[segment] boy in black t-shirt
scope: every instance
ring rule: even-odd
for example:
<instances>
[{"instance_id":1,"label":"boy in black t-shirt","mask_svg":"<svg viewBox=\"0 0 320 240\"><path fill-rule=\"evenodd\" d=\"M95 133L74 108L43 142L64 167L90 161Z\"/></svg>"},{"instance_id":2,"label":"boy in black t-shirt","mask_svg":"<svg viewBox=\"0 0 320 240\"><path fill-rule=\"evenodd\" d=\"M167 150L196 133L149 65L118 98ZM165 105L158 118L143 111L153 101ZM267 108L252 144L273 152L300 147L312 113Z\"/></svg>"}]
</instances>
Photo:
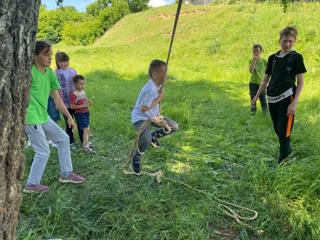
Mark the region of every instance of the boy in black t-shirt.
<instances>
[{"instance_id":1,"label":"boy in black t-shirt","mask_svg":"<svg viewBox=\"0 0 320 240\"><path fill-rule=\"evenodd\" d=\"M265 77L259 88L258 92L252 101L252 104L255 104L257 100L266 88L268 97L269 109L275 131L279 139L280 146L279 163L289 156L292 152L290 141L291 130L292 130L297 103L301 93L304 83L304 74L306 70L303 59L303 56L299 53L293 50L293 47L296 41L297 31L294 27L287 27L280 32L280 41L281 50L273 54L269 57Z\"/></svg>"}]
</instances>

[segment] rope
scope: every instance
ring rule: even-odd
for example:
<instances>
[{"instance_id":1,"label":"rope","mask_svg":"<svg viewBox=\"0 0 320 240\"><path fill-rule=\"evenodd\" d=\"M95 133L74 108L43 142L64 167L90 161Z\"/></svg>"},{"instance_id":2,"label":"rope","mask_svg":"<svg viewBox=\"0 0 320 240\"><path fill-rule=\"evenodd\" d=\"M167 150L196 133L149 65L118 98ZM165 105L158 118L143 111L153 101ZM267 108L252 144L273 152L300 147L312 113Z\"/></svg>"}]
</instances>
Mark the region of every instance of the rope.
<instances>
[{"instance_id":1,"label":"rope","mask_svg":"<svg viewBox=\"0 0 320 240\"><path fill-rule=\"evenodd\" d=\"M224 200L220 199L209 193L203 190L198 189L187 184L181 181L166 177L162 171L152 172L141 171L139 174L129 170L129 164L132 159L133 155L137 150L140 155L145 154L139 148L139 139L141 135L153 122L149 120L147 120L139 127L136 138L135 137L135 142L129 153L126 161L123 167L123 173L126 175L134 175L139 176L144 175L156 178L156 180L159 184L164 180L170 181L170 182L181 185L191 190L204 195L214 200L219 203L218 207L222 213L232 218L240 225L256 232L259 236L263 234L263 230L256 230L250 225L242 221L252 221L256 220L258 216L258 212L252 209L241 206L237 204L231 203ZM252 215L248 217L240 215L235 211L244 211L248 212ZM160 127L160 121L155 124ZM162 127L164 124L162 121Z\"/></svg>"},{"instance_id":2,"label":"rope","mask_svg":"<svg viewBox=\"0 0 320 240\"><path fill-rule=\"evenodd\" d=\"M173 44L176 31L176 29L177 27L180 14L183 1L184 0L179 0L177 9L176 13L175 20L173 28L171 40L168 53L167 59L166 64L167 62L167 67L168 67L171 54L171 52Z\"/></svg>"},{"instance_id":3,"label":"rope","mask_svg":"<svg viewBox=\"0 0 320 240\"><path fill-rule=\"evenodd\" d=\"M256 229L252 226L250 224L243 222L246 221L252 221L256 220L258 216L258 212L255 210L236 204L220 199L205 191L198 189L187 184L181 181L170 178L164 176L163 172L161 170L156 172L151 173L144 171L143 171L139 174L136 173L131 171L123 170L124 174L127 175L135 175L139 176L144 175L155 177L157 182L160 184L162 181L162 179L177 184L182 185L187 188L191 190L202 194L214 200L219 203L218 206L221 212L230 217L234 219L238 224L255 232L256 235L261 236L264 232L264 231L260 229ZM244 211L248 212L252 215L250 216L243 216L239 214L235 211L240 211Z\"/></svg>"}]
</instances>

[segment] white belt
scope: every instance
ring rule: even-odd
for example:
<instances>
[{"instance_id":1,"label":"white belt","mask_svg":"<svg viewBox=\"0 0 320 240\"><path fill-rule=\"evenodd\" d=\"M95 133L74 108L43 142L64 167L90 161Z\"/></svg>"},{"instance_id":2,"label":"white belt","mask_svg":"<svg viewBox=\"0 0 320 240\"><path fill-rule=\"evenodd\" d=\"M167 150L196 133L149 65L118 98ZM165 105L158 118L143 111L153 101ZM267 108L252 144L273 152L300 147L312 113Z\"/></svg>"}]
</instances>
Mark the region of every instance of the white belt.
<instances>
[{"instance_id":1,"label":"white belt","mask_svg":"<svg viewBox=\"0 0 320 240\"><path fill-rule=\"evenodd\" d=\"M267 96L269 104L270 103L276 103L282 100L287 98L288 97L293 95L293 89L291 88L281 94L277 96L273 97L269 96Z\"/></svg>"}]
</instances>

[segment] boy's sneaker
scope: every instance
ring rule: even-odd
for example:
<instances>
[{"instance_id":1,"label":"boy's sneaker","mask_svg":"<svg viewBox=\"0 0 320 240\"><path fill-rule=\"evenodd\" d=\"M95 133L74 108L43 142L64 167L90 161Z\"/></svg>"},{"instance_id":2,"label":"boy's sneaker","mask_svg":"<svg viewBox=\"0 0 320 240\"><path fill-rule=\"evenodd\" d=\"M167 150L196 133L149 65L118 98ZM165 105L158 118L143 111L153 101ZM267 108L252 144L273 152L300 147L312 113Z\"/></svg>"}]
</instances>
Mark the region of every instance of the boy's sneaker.
<instances>
[{"instance_id":1,"label":"boy's sneaker","mask_svg":"<svg viewBox=\"0 0 320 240\"><path fill-rule=\"evenodd\" d=\"M96 152L90 147L85 147L83 148L85 153L90 154L96 154Z\"/></svg>"},{"instance_id":2,"label":"boy's sneaker","mask_svg":"<svg viewBox=\"0 0 320 240\"><path fill-rule=\"evenodd\" d=\"M85 178L82 177L72 172L70 172L69 176L60 176L59 180L61 184L62 183L69 183L80 184L85 182Z\"/></svg>"},{"instance_id":3,"label":"boy's sneaker","mask_svg":"<svg viewBox=\"0 0 320 240\"><path fill-rule=\"evenodd\" d=\"M157 138L156 137L152 137L151 140L151 145L156 148L160 148L161 145L160 144Z\"/></svg>"},{"instance_id":4,"label":"boy's sneaker","mask_svg":"<svg viewBox=\"0 0 320 240\"><path fill-rule=\"evenodd\" d=\"M76 143L72 143L71 145L70 143L70 149L73 151L77 149L76 145L74 144Z\"/></svg>"},{"instance_id":5,"label":"boy's sneaker","mask_svg":"<svg viewBox=\"0 0 320 240\"><path fill-rule=\"evenodd\" d=\"M136 175L141 175L141 168L140 159L137 158L139 157L133 157L132 163L132 167L133 171Z\"/></svg>"},{"instance_id":6,"label":"boy's sneaker","mask_svg":"<svg viewBox=\"0 0 320 240\"><path fill-rule=\"evenodd\" d=\"M278 160L278 164L285 164L290 162L296 160L296 158L293 152L290 152L288 156L282 159L280 159Z\"/></svg>"},{"instance_id":7,"label":"boy's sneaker","mask_svg":"<svg viewBox=\"0 0 320 240\"><path fill-rule=\"evenodd\" d=\"M90 148L94 148L94 144L93 143L89 141L88 143Z\"/></svg>"},{"instance_id":8,"label":"boy's sneaker","mask_svg":"<svg viewBox=\"0 0 320 240\"><path fill-rule=\"evenodd\" d=\"M48 190L50 189L46 186L39 184L37 185L32 184L26 185L22 192L29 193L42 193L50 191Z\"/></svg>"}]
</instances>

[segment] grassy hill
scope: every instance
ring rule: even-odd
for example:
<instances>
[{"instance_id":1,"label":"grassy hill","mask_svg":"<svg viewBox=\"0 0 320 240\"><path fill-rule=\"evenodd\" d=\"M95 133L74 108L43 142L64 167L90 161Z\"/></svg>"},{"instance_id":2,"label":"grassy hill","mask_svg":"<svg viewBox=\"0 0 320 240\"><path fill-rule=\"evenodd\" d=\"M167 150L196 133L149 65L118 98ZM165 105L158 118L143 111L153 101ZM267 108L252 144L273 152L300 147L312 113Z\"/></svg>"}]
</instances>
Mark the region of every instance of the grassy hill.
<instances>
[{"instance_id":1,"label":"grassy hill","mask_svg":"<svg viewBox=\"0 0 320 240\"><path fill-rule=\"evenodd\" d=\"M135 134L130 122L130 112L140 89L146 81L148 64L154 58L166 58L176 6L168 6L126 16L93 45L86 47L56 45L54 50L64 50L71 56L71 65L88 78L87 91L95 105L91 108L94 140L98 153L94 156L85 155L80 149L72 154L75 170L87 177L87 182L82 186L61 186L57 181L59 170L56 150L52 148L52 154L42 183L50 185L50 192L42 195L24 195L18 232L18 239L47 239L51 238L74 239L277 239L320 239L320 147L320 103L320 88L318 83L320 54L320 4L294 4L286 14L278 4L246 4L207 6L203 7L183 6L169 71L171 79L166 86L166 98L162 105L164 113L180 123L180 131L168 138L161 140L162 148L158 150L150 149L144 157L142 166L147 170L162 170L167 177L178 180L207 191L220 198L255 209L260 213L258 219L250 223L255 229L264 229L264 234L258 237L249 229L240 226L232 219L219 211L217 202L177 184L166 181L159 185L150 177L129 177L122 174L121 167L132 144ZM299 105L293 137L293 146L298 159L289 165L280 167L276 164L278 145L269 117L259 113L254 118L250 117L248 87L248 61L251 56L251 45L258 42L264 46L264 58L278 49L278 32L287 25L298 26L299 34L296 49L304 55L307 68L306 83ZM30 167L33 152L27 149L26 176Z\"/></svg>"}]
</instances>

